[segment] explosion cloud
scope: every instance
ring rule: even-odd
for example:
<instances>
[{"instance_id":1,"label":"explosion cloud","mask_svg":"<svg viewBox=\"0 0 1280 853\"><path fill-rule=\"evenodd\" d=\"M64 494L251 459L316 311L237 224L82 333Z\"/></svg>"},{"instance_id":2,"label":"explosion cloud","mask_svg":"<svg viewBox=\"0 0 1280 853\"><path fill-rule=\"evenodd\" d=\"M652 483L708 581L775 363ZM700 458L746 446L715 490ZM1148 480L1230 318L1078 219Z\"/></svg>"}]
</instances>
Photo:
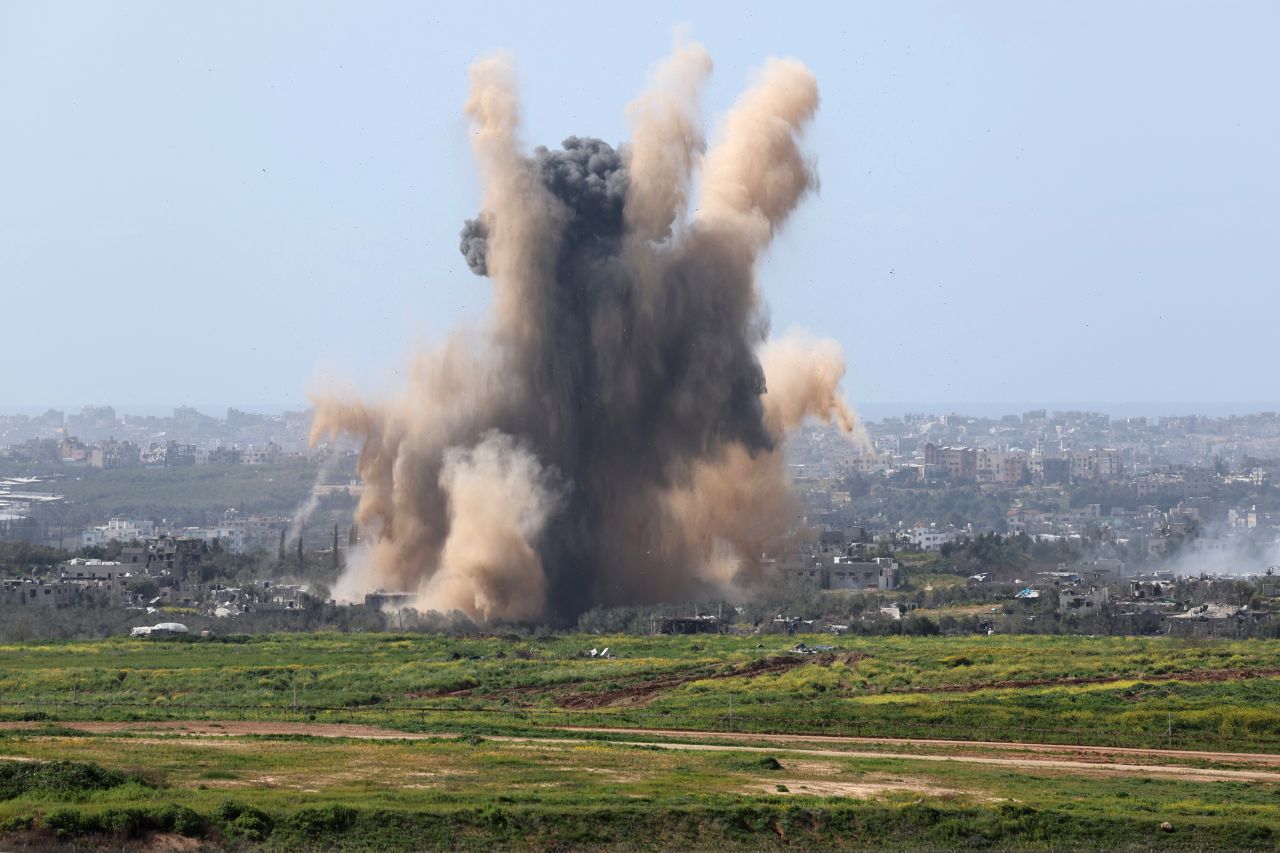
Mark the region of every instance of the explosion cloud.
<instances>
[{"instance_id":1,"label":"explosion cloud","mask_svg":"<svg viewBox=\"0 0 1280 853\"><path fill-rule=\"evenodd\" d=\"M697 95L712 66L703 48L687 44L659 66L650 89L629 107L634 140L615 149L599 139L570 137L559 150L521 151L513 72L505 60L487 59L473 65L466 111L472 123L474 152L484 182L483 211L462 228L461 250L472 271L493 281L493 313L482 335L456 334L439 349L418 356L404 394L381 404L318 396L313 436L351 434L364 442L359 464L365 487L356 517L375 539L343 586L415 591L420 609L461 610L477 620L570 620L592 606L670 600L746 587L761 576L763 554L780 550L798 532L799 512L780 453L785 434L812 416L858 435L856 416L839 395L844 359L836 343L793 336L767 343L768 324L754 275L756 260L816 179L798 139L819 105L817 82L799 62L773 59L726 117L718 145L705 150ZM693 175L701 167L700 196L688 214Z\"/></svg>"}]
</instances>

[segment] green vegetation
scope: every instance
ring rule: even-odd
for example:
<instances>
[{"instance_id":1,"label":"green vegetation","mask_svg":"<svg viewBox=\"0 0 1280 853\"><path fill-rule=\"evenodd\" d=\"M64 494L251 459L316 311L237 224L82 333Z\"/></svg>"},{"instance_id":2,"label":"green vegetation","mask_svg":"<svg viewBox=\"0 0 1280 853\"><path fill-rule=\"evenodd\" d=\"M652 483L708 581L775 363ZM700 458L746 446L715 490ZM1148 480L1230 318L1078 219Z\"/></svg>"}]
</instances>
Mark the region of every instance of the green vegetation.
<instances>
[{"instance_id":1,"label":"green vegetation","mask_svg":"<svg viewBox=\"0 0 1280 853\"><path fill-rule=\"evenodd\" d=\"M112 516L164 519L181 524L205 524L218 522L228 507L235 507L246 513L290 514L305 500L314 483L318 466L300 460L274 465L217 465L160 469L126 468L103 470L88 469L56 480L50 487L66 497L65 524L72 528L101 522Z\"/></svg>"},{"instance_id":2,"label":"green vegetation","mask_svg":"<svg viewBox=\"0 0 1280 853\"><path fill-rule=\"evenodd\" d=\"M625 744L450 739L357 741L339 738L166 738L151 733L130 737L0 739L0 753L20 752L39 761L61 753L121 767L145 763L166 781L157 787L123 785L56 795L23 796L0 802L0 825L33 828L64 838L91 835L125 840L160 831L267 849L545 849L560 846L632 849L810 848L985 849L1143 849L1164 821L1176 829L1161 840L1163 849L1270 849L1280 835L1280 805L1275 784L1088 777L947 762L925 766L907 759L824 755L820 761L783 751L770 763L750 753L647 749Z\"/></svg>"},{"instance_id":3,"label":"green vegetation","mask_svg":"<svg viewBox=\"0 0 1280 853\"><path fill-rule=\"evenodd\" d=\"M1078 560L1081 555L1078 547L1065 540L1049 541L1035 540L1023 534L1004 536L994 533L987 533L955 543L945 543L940 550L940 567L965 574L1003 567L1024 568L1033 562L1053 564Z\"/></svg>"},{"instance_id":4,"label":"green vegetation","mask_svg":"<svg viewBox=\"0 0 1280 853\"><path fill-rule=\"evenodd\" d=\"M95 765L63 761L54 761L46 763L30 763L8 762L0 763L0 800L8 800L25 796L45 796L63 799L95 791L112 789L124 785L127 780L126 774L106 770Z\"/></svg>"},{"instance_id":5,"label":"green vegetation","mask_svg":"<svg viewBox=\"0 0 1280 853\"><path fill-rule=\"evenodd\" d=\"M909 478L899 482L876 483L862 488L853 477L843 484L854 496L849 511L857 517L881 517L893 526L900 522L910 526L921 521L937 522L941 526L952 524L961 527L971 522L979 529L987 529L1003 532L1006 528L1006 514L1009 504L1008 494L995 491L984 491L980 486L954 484L947 486L919 484Z\"/></svg>"},{"instance_id":6,"label":"green vegetation","mask_svg":"<svg viewBox=\"0 0 1280 853\"><path fill-rule=\"evenodd\" d=\"M589 724L711 730L722 727L731 701L737 730L847 734L909 734L1096 744L1264 750L1280 743L1280 674L1277 641L1191 642L1163 638L1042 636L888 637L687 636L452 637L392 634L309 634L159 641L128 639L0 646L0 718L21 719L34 713L69 721L93 719L315 719L324 722L367 722L413 730L526 731L548 725ZM788 655L797 641L834 647L821 655ZM608 646L611 659L587 658L585 650Z\"/></svg>"},{"instance_id":7,"label":"green vegetation","mask_svg":"<svg viewBox=\"0 0 1280 853\"><path fill-rule=\"evenodd\" d=\"M991 755L990 747L822 741L723 741L713 750L680 748L682 742L714 743L728 731L920 736L1275 752L1280 744L1280 643L1269 641L1186 643L1165 638L701 636L450 637L382 634L316 634L164 642L126 639L0 646L0 719L48 721L43 725L0 728L0 827L32 843L68 838L143 843L154 833L186 835L217 847L368 850L600 847L618 849L822 848L981 849L1257 849L1274 849L1280 837L1280 774L1267 764L1261 778L1194 778L926 760L928 756ZM375 724L405 733L358 741L333 723ZM1244 760L1211 766L1193 754L1163 758L1178 767L1253 767ZM201 735L176 735L165 720L205 720ZM621 735L565 727L643 727L654 731ZM808 656L787 653L797 641L834 647ZM611 658L587 658L585 650L607 646ZM131 728L101 730L104 720Z\"/></svg>"},{"instance_id":8,"label":"green vegetation","mask_svg":"<svg viewBox=\"0 0 1280 853\"><path fill-rule=\"evenodd\" d=\"M210 465L163 468L132 467L102 470L90 468L70 470L54 467L45 473L53 476L39 488L64 495L65 501L42 509L39 522L56 530L60 525L69 533L116 516L168 521L180 525L199 525L220 522L227 507L234 507L247 514L292 514L310 493L321 465L301 459L290 459L277 464L251 465ZM348 519L355 499L343 493L323 497L318 505L317 525L330 516ZM329 482L344 482L355 477L353 460L343 458L327 469ZM0 474L32 472L10 471L0 464Z\"/></svg>"}]
</instances>

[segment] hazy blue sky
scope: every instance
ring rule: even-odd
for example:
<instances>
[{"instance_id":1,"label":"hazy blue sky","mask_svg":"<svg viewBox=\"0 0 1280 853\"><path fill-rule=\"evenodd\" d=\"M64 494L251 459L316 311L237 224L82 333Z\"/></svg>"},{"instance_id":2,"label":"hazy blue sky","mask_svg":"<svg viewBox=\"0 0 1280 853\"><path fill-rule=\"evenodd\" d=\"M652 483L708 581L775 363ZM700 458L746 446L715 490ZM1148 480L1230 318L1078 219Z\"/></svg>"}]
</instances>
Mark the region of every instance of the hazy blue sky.
<instances>
[{"instance_id":1,"label":"hazy blue sky","mask_svg":"<svg viewBox=\"0 0 1280 853\"><path fill-rule=\"evenodd\" d=\"M841 339L851 365L846 390L859 401L1275 401L1279 263L1279 3L1019 2L751 4L315 3L4 3L0 9L0 407L108 402L125 409L153 403L300 405L315 379L330 373L386 386L412 347L484 314L490 283L470 274L457 250L457 231L479 202L462 110L471 59L501 48L518 62L528 144L557 142L571 133L625 139L624 108L669 48L674 26L686 23L717 61L705 104L710 127L766 56L796 56L813 69L824 99L809 140L823 183L778 241L761 273L776 329L800 326Z\"/></svg>"}]
</instances>

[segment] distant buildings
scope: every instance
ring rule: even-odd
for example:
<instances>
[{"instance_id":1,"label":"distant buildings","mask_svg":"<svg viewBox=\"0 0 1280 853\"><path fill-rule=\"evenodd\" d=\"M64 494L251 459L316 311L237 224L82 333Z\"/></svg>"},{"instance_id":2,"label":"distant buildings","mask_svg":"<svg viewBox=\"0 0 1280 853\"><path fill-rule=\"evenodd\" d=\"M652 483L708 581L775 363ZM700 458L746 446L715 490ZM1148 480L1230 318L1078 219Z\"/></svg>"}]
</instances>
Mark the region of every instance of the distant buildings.
<instances>
[{"instance_id":1,"label":"distant buildings","mask_svg":"<svg viewBox=\"0 0 1280 853\"><path fill-rule=\"evenodd\" d=\"M1048 484L1068 484L1073 481L1095 480L1108 481L1120 478L1123 470L1120 451L1107 448L1093 448L1069 452L1063 456L1051 455L1042 450L1034 450L1029 454L1023 451L941 445L930 442L924 446L923 459L925 476L943 478L956 483L987 483L1013 487L1036 480Z\"/></svg>"},{"instance_id":2,"label":"distant buildings","mask_svg":"<svg viewBox=\"0 0 1280 853\"><path fill-rule=\"evenodd\" d=\"M123 543L152 539L156 537L156 527L154 522L117 517L110 519L107 524L93 527L82 532L80 536L80 547L102 546L113 540Z\"/></svg>"},{"instance_id":3,"label":"distant buildings","mask_svg":"<svg viewBox=\"0 0 1280 853\"><path fill-rule=\"evenodd\" d=\"M26 606L58 608L74 605L78 601L81 591L76 585L31 578L7 578L0 581L0 599L7 603Z\"/></svg>"},{"instance_id":4,"label":"distant buildings","mask_svg":"<svg viewBox=\"0 0 1280 853\"><path fill-rule=\"evenodd\" d=\"M1088 480L1109 481L1119 478L1122 472L1122 465L1119 452L1115 449L1103 448L1092 448L1086 450L1074 451L1069 454L1071 477L1075 480Z\"/></svg>"},{"instance_id":5,"label":"distant buildings","mask_svg":"<svg viewBox=\"0 0 1280 853\"><path fill-rule=\"evenodd\" d=\"M243 452L241 462L247 465L278 464L283 456L281 447L273 442L269 442L264 445L249 445Z\"/></svg>"},{"instance_id":6,"label":"distant buildings","mask_svg":"<svg viewBox=\"0 0 1280 853\"><path fill-rule=\"evenodd\" d=\"M1020 451L1002 451L988 450L984 448L977 451L976 462L976 478L980 482L1011 486L1021 485L1029 479L1029 471L1027 455Z\"/></svg>"},{"instance_id":7,"label":"distant buildings","mask_svg":"<svg viewBox=\"0 0 1280 853\"><path fill-rule=\"evenodd\" d=\"M1095 586L1087 590L1075 589L1064 589L1059 591L1058 602L1058 609L1060 613L1081 616L1089 616L1097 614L1109 602L1109 592L1106 586L1099 587Z\"/></svg>"},{"instance_id":8,"label":"distant buildings","mask_svg":"<svg viewBox=\"0 0 1280 853\"><path fill-rule=\"evenodd\" d=\"M146 466L154 468L165 468L194 466L201 460L202 454L200 448L193 444L181 443L173 439L163 443L152 443L141 455L141 460Z\"/></svg>"},{"instance_id":9,"label":"distant buildings","mask_svg":"<svg viewBox=\"0 0 1280 853\"><path fill-rule=\"evenodd\" d=\"M1256 614L1251 613L1247 607L1215 603L1206 603L1192 608L1184 612L1167 616L1168 634L1177 637L1207 637L1214 636L1237 637L1250 636L1257 621Z\"/></svg>"},{"instance_id":10,"label":"distant buildings","mask_svg":"<svg viewBox=\"0 0 1280 853\"><path fill-rule=\"evenodd\" d=\"M977 451L968 447L939 446L930 443L925 445L924 460L926 475L932 473L941 475L958 482L974 482L977 477Z\"/></svg>"},{"instance_id":11,"label":"distant buildings","mask_svg":"<svg viewBox=\"0 0 1280 853\"><path fill-rule=\"evenodd\" d=\"M872 589L889 590L896 589L900 583L899 564L890 558L878 558L868 561L849 560L837 557L829 563L825 564L816 561L784 566L779 569L781 576L789 582L821 590L857 590Z\"/></svg>"},{"instance_id":12,"label":"distant buildings","mask_svg":"<svg viewBox=\"0 0 1280 853\"><path fill-rule=\"evenodd\" d=\"M416 594L405 592L387 592L380 589L366 594L364 600L365 606L371 609L380 611L405 609L413 606L417 599Z\"/></svg>"},{"instance_id":13,"label":"distant buildings","mask_svg":"<svg viewBox=\"0 0 1280 853\"><path fill-rule=\"evenodd\" d=\"M275 464L293 455L307 452L312 415L310 411L290 412L280 415L260 415L229 409L225 420L205 415L190 407L177 407L169 417L121 415L109 406L86 406L71 415L53 409L39 416L0 414L0 457L22 462L60 462L69 466L88 465L102 470L141 464L157 467L177 467L194 464Z\"/></svg>"},{"instance_id":14,"label":"distant buildings","mask_svg":"<svg viewBox=\"0 0 1280 853\"><path fill-rule=\"evenodd\" d=\"M106 561L94 559L73 558L59 566L59 580L65 584L74 584L84 587L95 587L105 589L112 593L118 593L122 588L127 576L131 576L124 564L116 561Z\"/></svg>"},{"instance_id":15,"label":"distant buildings","mask_svg":"<svg viewBox=\"0 0 1280 853\"><path fill-rule=\"evenodd\" d=\"M957 541L961 534L955 528L943 528L918 526L907 531L906 535L908 543L916 550L927 551L938 551L945 545Z\"/></svg>"},{"instance_id":16,"label":"distant buildings","mask_svg":"<svg viewBox=\"0 0 1280 853\"><path fill-rule=\"evenodd\" d=\"M232 553L241 554L257 549L272 551L278 546L280 535L289 529L293 519L287 516L244 515L234 509L227 509L221 523L204 527L185 527L169 526L162 528L151 521L126 518L111 518L107 524L88 528L70 540L67 547L75 548L104 546L113 541L123 544L138 542L147 545L154 554L155 548L167 548L166 543L199 543L200 547L212 546L215 542Z\"/></svg>"},{"instance_id":17,"label":"distant buildings","mask_svg":"<svg viewBox=\"0 0 1280 853\"><path fill-rule=\"evenodd\" d=\"M875 558L869 561L838 560L828 567L828 589L837 590L853 590L870 589L893 590L899 585L899 563L889 558Z\"/></svg>"},{"instance_id":18,"label":"distant buildings","mask_svg":"<svg viewBox=\"0 0 1280 853\"><path fill-rule=\"evenodd\" d=\"M94 445L91 450L89 460L91 467L99 469L110 469L135 466L141 463L141 451L137 445L129 441L117 441L112 438Z\"/></svg>"}]
</instances>

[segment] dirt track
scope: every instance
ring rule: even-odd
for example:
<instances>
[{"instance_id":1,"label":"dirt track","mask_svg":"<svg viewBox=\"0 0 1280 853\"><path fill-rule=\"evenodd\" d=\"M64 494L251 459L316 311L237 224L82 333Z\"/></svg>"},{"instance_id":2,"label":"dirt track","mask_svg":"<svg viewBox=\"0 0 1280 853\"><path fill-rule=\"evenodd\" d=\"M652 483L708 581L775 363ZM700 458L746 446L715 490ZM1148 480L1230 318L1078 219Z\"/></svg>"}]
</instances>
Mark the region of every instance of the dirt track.
<instances>
[{"instance_id":1,"label":"dirt track","mask_svg":"<svg viewBox=\"0 0 1280 853\"><path fill-rule=\"evenodd\" d=\"M1143 673L1089 677L1064 677L1040 679L1012 679L995 681L895 688L890 692L899 693L966 693L988 690L1023 689L1039 687L1091 686L1128 682L1155 684L1167 682L1182 682L1191 683L1235 681L1258 678L1271 678L1280 675L1280 668L1238 668L1232 669L1198 670L1147 675Z\"/></svg>"},{"instance_id":2,"label":"dirt track","mask_svg":"<svg viewBox=\"0 0 1280 853\"><path fill-rule=\"evenodd\" d=\"M808 743L950 747L966 750L993 750L1079 755L1176 758L1236 764L1249 764L1280 767L1280 754L1223 752L1174 749L1119 747L1044 743L1004 742L947 739L844 736L813 734L762 734L738 732L711 732L691 730L663 730L617 727L559 727L560 731L632 735L659 735L670 737L790 744Z\"/></svg>"},{"instance_id":3,"label":"dirt track","mask_svg":"<svg viewBox=\"0 0 1280 853\"><path fill-rule=\"evenodd\" d=\"M1125 775L1193 781L1248 781L1280 783L1280 771L1261 768L1280 767L1280 755L1035 744L891 738L868 738L807 735L768 735L662 730L598 728L561 728L562 737L486 736L486 740L522 744L552 743L573 744L583 741L571 735L623 735L633 737L675 737L695 741L682 743L617 739L611 743L676 750L750 752L836 758L865 758L933 762L955 762L1084 775ZM73 722L69 726L94 733L163 732L200 738L254 735L299 735L382 740L450 737L451 733L408 733L369 725L244 721L173 721L165 722ZM939 747L955 750L947 753L904 752L839 748L857 745ZM1236 766L1196 767L1173 763L1159 763L1160 759L1177 759ZM37 723L0 723L0 729L39 728ZM1255 769L1240 769L1239 765L1252 765ZM1107 760L1122 757L1127 761Z\"/></svg>"}]
</instances>

